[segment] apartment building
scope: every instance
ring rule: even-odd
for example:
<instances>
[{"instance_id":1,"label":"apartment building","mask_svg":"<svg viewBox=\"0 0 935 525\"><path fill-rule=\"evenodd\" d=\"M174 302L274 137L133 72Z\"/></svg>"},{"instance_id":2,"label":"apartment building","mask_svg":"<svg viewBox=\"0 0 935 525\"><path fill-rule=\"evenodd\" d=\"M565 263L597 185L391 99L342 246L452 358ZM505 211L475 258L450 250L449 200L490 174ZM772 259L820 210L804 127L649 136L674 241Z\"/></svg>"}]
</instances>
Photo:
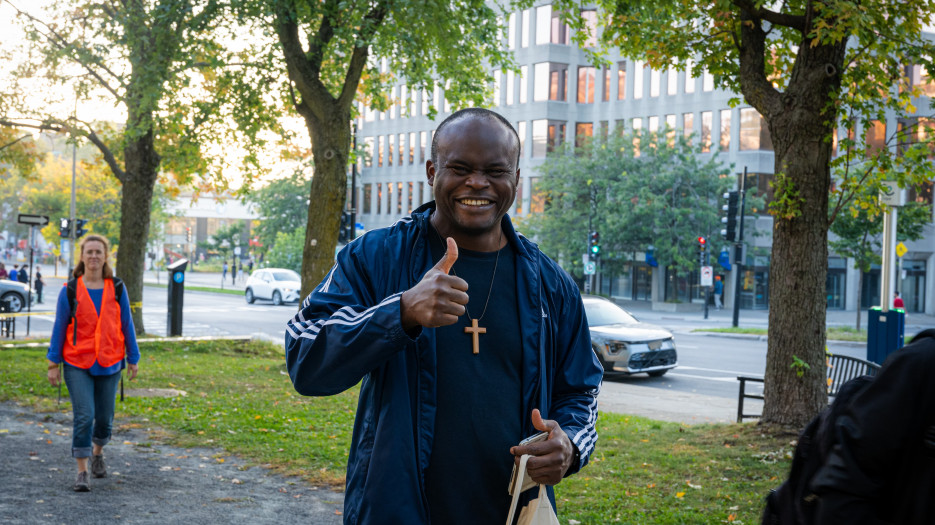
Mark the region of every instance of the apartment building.
<instances>
[{"instance_id":1,"label":"apartment building","mask_svg":"<svg viewBox=\"0 0 935 525\"><path fill-rule=\"evenodd\" d=\"M542 211L542 203L536 196L537 170L551 150L580 136L604 137L621 131L674 129L699 139L706 156L716 153L726 166L733 165L739 180L746 168L748 189L752 186L768 198L775 157L766 124L754 108L744 104L731 108L728 101L739 94L716 88L712 75L692 76L689 70L653 70L640 61L612 55L609 66L593 66L585 52L570 40L570 33L548 2L538 2L534 7L507 15L504 43L514 54L520 72L495 70L491 107L512 122L520 135L522 177L510 215L519 218ZM432 92L409 89L403 82L391 88L394 105L384 113L362 108L358 126L358 141L369 154L360 162L357 190L357 217L369 229L387 226L432 198L423 167L429 154L433 130L452 111L441 87ZM650 301L661 308L674 303L700 304L702 295L697 276L681 277L671 274L644 253L626 254L629 263L621 274L600 274L599 292L623 301ZM924 239L906 243L907 253L902 257L899 284L909 312L935 313L935 255L935 227L929 224ZM759 236L747 236L748 247L740 293L741 308L768 308L769 300L768 276L772 218L768 214L747 215L746 228L760 232ZM879 304L880 269L875 267L864 276L860 291L853 263L833 254L828 263L828 308L855 310L859 293L862 307ZM906 124L893 117L867 131L872 141L883 141L888 132ZM935 94L935 84L918 67L906 69L915 84L924 86L927 97ZM726 306L733 306L732 271L713 263L728 285L725 292ZM932 204L932 183L922 192L910 192L909 198ZM714 256L727 247L718 239L712 239ZM583 10L584 19L596 22L596 12ZM439 111L434 120L428 117L430 105ZM935 125L922 129L930 134Z\"/></svg>"}]
</instances>

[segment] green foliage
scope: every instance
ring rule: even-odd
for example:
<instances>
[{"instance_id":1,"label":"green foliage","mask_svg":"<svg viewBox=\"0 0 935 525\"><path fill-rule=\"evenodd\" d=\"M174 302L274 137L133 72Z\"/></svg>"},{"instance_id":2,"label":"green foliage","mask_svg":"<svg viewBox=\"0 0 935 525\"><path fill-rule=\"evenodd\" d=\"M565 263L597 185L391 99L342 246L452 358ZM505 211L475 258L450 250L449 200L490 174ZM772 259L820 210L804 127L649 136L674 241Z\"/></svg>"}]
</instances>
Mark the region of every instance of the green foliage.
<instances>
[{"instance_id":1,"label":"green foliage","mask_svg":"<svg viewBox=\"0 0 935 525\"><path fill-rule=\"evenodd\" d=\"M641 259L651 245L659 263L683 273L698 268L697 236L719 237L720 199L730 181L724 174L727 170L714 154L705 160L682 134L670 131L659 133L648 132L586 143L573 154L569 151L558 151L551 154L538 170L542 177L534 191L538 192L535 199L545 203L543 212L531 216L525 224L546 253L562 262L564 268L578 277L583 273L581 257L588 249L588 228L600 232L602 245L601 264L606 269L617 269L633 258Z\"/></svg>"},{"instance_id":2,"label":"green foliage","mask_svg":"<svg viewBox=\"0 0 935 525\"><path fill-rule=\"evenodd\" d=\"M796 373L797 377L801 378L811 367L809 364L794 354L792 357L793 362L790 366Z\"/></svg>"},{"instance_id":3,"label":"green foliage","mask_svg":"<svg viewBox=\"0 0 935 525\"><path fill-rule=\"evenodd\" d=\"M223 449L214 461L224 461L226 454L236 454L251 463L267 465L280 473L297 475L316 484L343 485L359 389L355 388L331 397L302 397L295 392L286 373L281 348L268 342L220 341L141 343L140 376L125 387L182 390L186 395L163 398L130 396L117 404L115 426L152 426L174 445L185 447L210 445ZM563 522L685 524L755 523L760 517L764 495L787 475L794 433L773 432L755 424L701 425L688 426L602 412L596 424L600 438L588 466L555 486L558 512ZM55 404L56 390L48 385L44 373L37 373L36 364L44 362L45 348L8 348L0 353L0 400L13 400L41 411L71 413L67 393L62 405Z\"/></svg>"},{"instance_id":4,"label":"green foliage","mask_svg":"<svg viewBox=\"0 0 935 525\"><path fill-rule=\"evenodd\" d=\"M298 272L301 267L302 259L302 253L305 236L305 227L301 226L287 233L282 231L277 232L275 239L267 254L264 262L266 266L291 269Z\"/></svg>"},{"instance_id":5,"label":"green foliage","mask_svg":"<svg viewBox=\"0 0 935 525\"><path fill-rule=\"evenodd\" d=\"M245 200L256 206L260 219L255 231L265 250L269 249L276 241L279 234L293 231L306 226L309 202L309 185L310 177L304 169L296 169L290 176L274 180L264 187L254 190L246 196ZM288 268L299 269L300 265L288 266ZM301 242L298 256L301 262Z\"/></svg>"},{"instance_id":6,"label":"green foliage","mask_svg":"<svg viewBox=\"0 0 935 525\"><path fill-rule=\"evenodd\" d=\"M244 226L243 222L235 222L218 228L214 234L206 240L198 243L198 246L212 252L216 252L224 260L228 259L234 251L234 247L239 247Z\"/></svg>"}]
</instances>

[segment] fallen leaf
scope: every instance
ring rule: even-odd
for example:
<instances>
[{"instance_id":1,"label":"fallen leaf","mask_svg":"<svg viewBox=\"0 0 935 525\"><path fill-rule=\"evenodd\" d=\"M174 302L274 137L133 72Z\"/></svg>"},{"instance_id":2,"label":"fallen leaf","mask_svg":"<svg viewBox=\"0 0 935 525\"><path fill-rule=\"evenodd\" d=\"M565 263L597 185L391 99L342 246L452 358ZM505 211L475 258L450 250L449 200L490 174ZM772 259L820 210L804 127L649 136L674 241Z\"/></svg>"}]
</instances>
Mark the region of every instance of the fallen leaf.
<instances>
[{"instance_id":1,"label":"fallen leaf","mask_svg":"<svg viewBox=\"0 0 935 525\"><path fill-rule=\"evenodd\" d=\"M243 484L243 481L240 480L236 478L235 478L230 481L234 484Z\"/></svg>"},{"instance_id":2,"label":"fallen leaf","mask_svg":"<svg viewBox=\"0 0 935 525\"><path fill-rule=\"evenodd\" d=\"M685 494L685 492L677 492L676 495L677 498L683 498Z\"/></svg>"},{"instance_id":3,"label":"fallen leaf","mask_svg":"<svg viewBox=\"0 0 935 525\"><path fill-rule=\"evenodd\" d=\"M7 429L0 429L0 433L9 433L9 430Z\"/></svg>"},{"instance_id":4,"label":"fallen leaf","mask_svg":"<svg viewBox=\"0 0 935 525\"><path fill-rule=\"evenodd\" d=\"M736 515L734 514L729 514L728 519L727 517L728 522L732 522L736 520Z\"/></svg>"}]
</instances>

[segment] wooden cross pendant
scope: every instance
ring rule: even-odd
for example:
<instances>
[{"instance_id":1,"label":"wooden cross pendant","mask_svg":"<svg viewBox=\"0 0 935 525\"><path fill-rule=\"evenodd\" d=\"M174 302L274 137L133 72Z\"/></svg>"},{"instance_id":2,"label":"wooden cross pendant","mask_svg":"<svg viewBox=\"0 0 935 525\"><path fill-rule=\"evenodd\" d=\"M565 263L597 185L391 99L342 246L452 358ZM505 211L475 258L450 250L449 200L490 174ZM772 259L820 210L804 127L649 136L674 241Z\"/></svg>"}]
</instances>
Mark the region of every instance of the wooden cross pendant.
<instances>
[{"instance_id":1,"label":"wooden cross pendant","mask_svg":"<svg viewBox=\"0 0 935 525\"><path fill-rule=\"evenodd\" d=\"M464 328L464 332L472 334L473 344L473 354L479 354L479 334L486 334L486 327L478 327L478 319L471 319L472 325L473 326Z\"/></svg>"}]
</instances>

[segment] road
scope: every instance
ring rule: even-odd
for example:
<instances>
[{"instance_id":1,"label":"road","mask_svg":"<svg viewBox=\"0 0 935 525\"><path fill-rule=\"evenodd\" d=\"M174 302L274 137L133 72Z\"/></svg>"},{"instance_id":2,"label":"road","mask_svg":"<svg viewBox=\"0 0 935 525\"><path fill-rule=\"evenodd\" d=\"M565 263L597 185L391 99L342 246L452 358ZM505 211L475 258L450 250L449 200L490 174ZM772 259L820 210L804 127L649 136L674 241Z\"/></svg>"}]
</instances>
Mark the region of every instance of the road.
<instances>
[{"instance_id":1,"label":"road","mask_svg":"<svg viewBox=\"0 0 935 525\"><path fill-rule=\"evenodd\" d=\"M661 378L650 378L643 374L627 377L607 376L599 400L601 410L646 416L651 418L684 423L729 422L736 419L738 375L762 376L765 369L767 341L692 332L690 327L678 321L663 318L653 321L675 332L680 366ZM248 335L279 343L283 340L285 323L296 310L296 304L277 306L261 300L250 306L240 295L187 291L184 298L183 336L202 336ZM144 325L149 334L166 335L167 289L147 285L144 289ZM35 335L50 334L54 314L50 310L48 315L33 316L31 322L31 333ZM828 348L833 352L858 357L865 357L864 347L831 343ZM750 413L760 410L757 402L748 400ZM24 334L25 324L21 319L16 330L18 335ZM52 309L48 303L37 307L41 308Z\"/></svg>"}]
</instances>

